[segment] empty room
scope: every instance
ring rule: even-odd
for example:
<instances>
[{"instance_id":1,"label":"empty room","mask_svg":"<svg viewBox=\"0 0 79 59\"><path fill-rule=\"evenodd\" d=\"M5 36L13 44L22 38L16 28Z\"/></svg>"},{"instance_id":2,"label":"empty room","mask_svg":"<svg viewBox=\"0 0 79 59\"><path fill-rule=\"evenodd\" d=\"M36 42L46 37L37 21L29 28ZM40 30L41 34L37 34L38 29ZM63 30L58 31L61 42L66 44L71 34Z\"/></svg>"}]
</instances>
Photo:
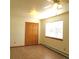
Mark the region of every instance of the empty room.
<instances>
[{"instance_id":1,"label":"empty room","mask_svg":"<svg viewBox=\"0 0 79 59\"><path fill-rule=\"evenodd\" d=\"M10 59L69 59L69 1L67 0L10 0Z\"/></svg>"}]
</instances>

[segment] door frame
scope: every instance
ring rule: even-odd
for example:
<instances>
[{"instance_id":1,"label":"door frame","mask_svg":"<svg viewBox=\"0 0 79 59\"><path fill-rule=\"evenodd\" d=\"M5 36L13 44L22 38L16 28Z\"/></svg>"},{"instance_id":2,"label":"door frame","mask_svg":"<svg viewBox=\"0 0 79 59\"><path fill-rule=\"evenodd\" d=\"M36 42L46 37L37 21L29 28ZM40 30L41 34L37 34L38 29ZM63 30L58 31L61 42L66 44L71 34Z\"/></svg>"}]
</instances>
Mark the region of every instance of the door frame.
<instances>
[{"instance_id":1,"label":"door frame","mask_svg":"<svg viewBox=\"0 0 79 59\"><path fill-rule=\"evenodd\" d=\"M25 22L25 44L23 45L27 46L29 45L26 45L26 23L33 23L35 22ZM35 23L37 24L38 24L38 30L37 34L38 34L37 44L33 44L36 45L40 44L39 43L39 23Z\"/></svg>"}]
</instances>

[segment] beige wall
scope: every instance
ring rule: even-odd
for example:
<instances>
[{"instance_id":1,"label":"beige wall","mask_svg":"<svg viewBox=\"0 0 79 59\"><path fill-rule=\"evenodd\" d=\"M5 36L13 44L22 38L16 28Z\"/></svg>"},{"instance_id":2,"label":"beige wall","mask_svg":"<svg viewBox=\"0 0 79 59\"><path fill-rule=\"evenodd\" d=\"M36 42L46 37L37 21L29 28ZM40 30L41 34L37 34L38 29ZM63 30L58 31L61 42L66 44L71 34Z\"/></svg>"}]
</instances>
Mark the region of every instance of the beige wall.
<instances>
[{"instance_id":1,"label":"beige wall","mask_svg":"<svg viewBox=\"0 0 79 59\"><path fill-rule=\"evenodd\" d=\"M19 18L15 17L13 18L11 18L11 26L10 24L11 31L10 29L11 33L10 31L11 35L9 36L11 36L10 40L11 46L20 46L24 45L24 22L21 18L17 17ZM12 17L13 17L13 16L12 15Z\"/></svg>"},{"instance_id":2,"label":"beige wall","mask_svg":"<svg viewBox=\"0 0 79 59\"><path fill-rule=\"evenodd\" d=\"M69 26L68 23L69 19L68 12L57 16L46 19L40 21L40 27L41 25L40 29L41 33L40 31L40 43L44 44L59 50L60 51L61 51L68 54L69 47L69 43L68 32L69 34L68 27ZM47 22L51 22L58 21L59 20L63 20L64 22L64 30L63 28L64 32L64 39L62 41L60 40L48 38L45 37L45 23Z\"/></svg>"},{"instance_id":3,"label":"beige wall","mask_svg":"<svg viewBox=\"0 0 79 59\"><path fill-rule=\"evenodd\" d=\"M20 14L22 12L17 13L17 10L14 11L12 8L10 12L11 13L10 17L11 15L10 22L10 44L11 48L13 46L24 46L25 42L25 22L28 22L39 23L39 20L33 19L29 19L26 17L25 19L24 16L26 15L22 16L24 15L20 16L16 14Z\"/></svg>"},{"instance_id":4,"label":"beige wall","mask_svg":"<svg viewBox=\"0 0 79 59\"><path fill-rule=\"evenodd\" d=\"M20 0L22 1L16 0L11 0L10 3L10 46L23 46L25 42L25 22L30 22L39 23L39 20L30 18L27 16L27 8L25 8L27 5L25 1L27 0L22 0L24 1ZM26 4L26 5L25 6L25 4Z\"/></svg>"},{"instance_id":5,"label":"beige wall","mask_svg":"<svg viewBox=\"0 0 79 59\"><path fill-rule=\"evenodd\" d=\"M11 19L10 32L10 46L24 46L25 42L25 22L28 22L39 23L39 21L33 20L34 21L31 20L27 21L27 19L25 19L22 17L15 16L11 15ZM15 13L16 13L16 12L15 11Z\"/></svg>"}]
</instances>

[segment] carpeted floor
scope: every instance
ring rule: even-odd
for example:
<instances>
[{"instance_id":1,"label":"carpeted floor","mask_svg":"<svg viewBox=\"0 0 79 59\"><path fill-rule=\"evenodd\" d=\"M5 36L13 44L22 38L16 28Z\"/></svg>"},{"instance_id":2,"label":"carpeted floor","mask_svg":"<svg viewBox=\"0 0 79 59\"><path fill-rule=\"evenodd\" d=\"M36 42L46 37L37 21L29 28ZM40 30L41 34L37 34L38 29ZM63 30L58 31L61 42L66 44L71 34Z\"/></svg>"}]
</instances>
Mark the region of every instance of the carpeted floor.
<instances>
[{"instance_id":1,"label":"carpeted floor","mask_svg":"<svg viewBox=\"0 0 79 59\"><path fill-rule=\"evenodd\" d=\"M57 53L52 51L45 47L40 45L33 45L33 46L19 47L11 48L10 51L11 55L10 53L10 59L67 59L67 58Z\"/></svg>"}]
</instances>

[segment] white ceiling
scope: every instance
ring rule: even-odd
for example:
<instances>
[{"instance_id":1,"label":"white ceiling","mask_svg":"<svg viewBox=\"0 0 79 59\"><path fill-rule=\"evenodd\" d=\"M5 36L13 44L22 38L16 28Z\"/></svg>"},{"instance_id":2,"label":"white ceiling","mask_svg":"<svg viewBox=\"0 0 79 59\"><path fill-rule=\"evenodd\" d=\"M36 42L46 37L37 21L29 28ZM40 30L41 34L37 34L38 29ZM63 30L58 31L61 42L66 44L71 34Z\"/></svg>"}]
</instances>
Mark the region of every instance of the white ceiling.
<instances>
[{"instance_id":1,"label":"white ceiling","mask_svg":"<svg viewBox=\"0 0 79 59\"><path fill-rule=\"evenodd\" d=\"M29 12L30 14L31 10L35 9L37 12L42 12L46 9L43 8L49 4L50 3L46 0L10 0L11 2L10 3L11 15L13 16L17 16L15 17L20 16L21 16L25 17L30 18ZM62 2L67 3L68 3L68 0L61 0Z\"/></svg>"}]
</instances>

